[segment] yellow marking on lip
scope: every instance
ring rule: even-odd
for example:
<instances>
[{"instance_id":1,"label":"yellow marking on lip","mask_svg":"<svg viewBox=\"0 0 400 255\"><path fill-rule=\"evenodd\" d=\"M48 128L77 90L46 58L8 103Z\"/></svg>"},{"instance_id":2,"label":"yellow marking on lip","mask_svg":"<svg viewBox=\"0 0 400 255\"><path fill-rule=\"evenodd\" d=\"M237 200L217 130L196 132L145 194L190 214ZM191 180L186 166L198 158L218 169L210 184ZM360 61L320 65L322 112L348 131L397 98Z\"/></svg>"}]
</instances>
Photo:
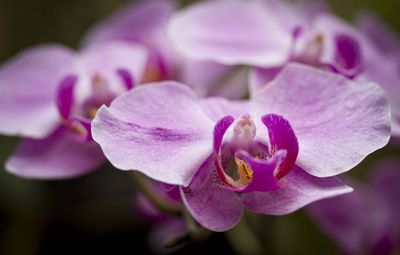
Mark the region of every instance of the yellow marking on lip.
<instances>
[{"instance_id":1,"label":"yellow marking on lip","mask_svg":"<svg viewBox=\"0 0 400 255\"><path fill-rule=\"evenodd\" d=\"M98 110L98 108L96 107L91 107L88 112L88 116L90 119L94 119L94 117L95 117Z\"/></svg>"},{"instance_id":2,"label":"yellow marking on lip","mask_svg":"<svg viewBox=\"0 0 400 255\"><path fill-rule=\"evenodd\" d=\"M237 166L238 176L234 181L235 182L235 186L239 186L244 187L248 186L251 181L253 177L253 170L245 161L235 157L235 162Z\"/></svg>"}]
</instances>

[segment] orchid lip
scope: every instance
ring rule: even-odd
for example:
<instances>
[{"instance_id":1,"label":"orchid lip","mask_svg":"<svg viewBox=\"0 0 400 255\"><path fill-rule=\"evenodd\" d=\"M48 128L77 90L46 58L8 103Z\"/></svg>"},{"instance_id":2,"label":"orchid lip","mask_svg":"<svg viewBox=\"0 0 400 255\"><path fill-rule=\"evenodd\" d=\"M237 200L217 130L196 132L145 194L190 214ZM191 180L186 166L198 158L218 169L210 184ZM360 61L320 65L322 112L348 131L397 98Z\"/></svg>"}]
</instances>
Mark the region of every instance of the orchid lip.
<instances>
[{"instance_id":1,"label":"orchid lip","mask_svg":"<svg viewBox=\"0 0 400 255\"><path fill-rule=\"evenodd\" d=\"M217 172L219 178L223 183L218 185L231 191L240 192L263 191L277 190L280 186L277 182L291 171L294 167L298 151L298 143L293 131L288 121L279 115L273 114L269 114L262 117L261 120L265 125L268 130L269 136L269 145L262 142L255 138L255 123L248 114L239 118L234 125L232 139L228 140L222 144L223 138L226 132L235 121L233 117L227 116L218 121L214 130L214 155L213 153L214 166Z\"/></svg>"},{"instance_id":2,"label":"orchid lip","mask_svg":"<svg viewBox=\"0 0 400 255\"><path fill-rule=\"evenodd\" d=\"M76 102L74 95L77 86L78 78L76 75L68 75L61 81L57 93L57 105L61 118L62 125L67 128L74 137L81 141L92 141L91 132L91 121L95 116L100 106L104 104L109 105L116 96L110 89L108 81L100 74L96 73L91 78L91 88L92 92L89 98L88 98L82 103ZM125 72L121 69L119 73L124 73L126 82L132 82L133 87L133 79L128 72Z\"/></svg>"},{"instance_id":3,"label":"orchid lip","mask_svg":"<svg viewBox=\"0 0 400 255\"><path fill-rule=\"evenodd\" d=\"M116 70L116 72L120 77L127 90L129 90L135 87L136 85L136 83L134 78L129 71L123 68L120 68Z\"/></svg>"}]
</instances>

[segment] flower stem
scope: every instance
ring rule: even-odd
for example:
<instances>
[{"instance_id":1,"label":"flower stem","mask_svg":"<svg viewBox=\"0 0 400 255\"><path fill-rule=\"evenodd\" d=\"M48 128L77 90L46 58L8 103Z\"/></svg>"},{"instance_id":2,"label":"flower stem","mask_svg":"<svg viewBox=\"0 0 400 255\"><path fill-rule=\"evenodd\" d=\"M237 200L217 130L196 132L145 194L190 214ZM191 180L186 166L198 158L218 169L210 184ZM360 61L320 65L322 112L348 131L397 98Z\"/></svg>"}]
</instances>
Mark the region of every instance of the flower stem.
<instances>
[{"instance_id":1,"label":"flower stem","mask_svg":"<svg viewBox=\"0 0 400 255\"><path fill-rule=\"evenodd\" d=\"M144 175L136 171L132 171L131 175L134 182L137 188L139 188L153 204L159 210L163 213L174 216L180 216L182 213L182 209L179 207L175 206L172 204L167 202L160 197L154 190L151 186L151 185Z\"/></svg>"},{"instance_id":2,"label":"flower stem","mask_svg":"<svg viewBox=\"0 0 400 255\"><path fill-rule=\"evenodd\" d=\"M264 248L260 241L257 238L254 233L251 229L245 217L242 217L242 220L231 230L224 233L231 246L236 253L240 255L255 255L264 254Z\"/></svg>"}]
</instances>

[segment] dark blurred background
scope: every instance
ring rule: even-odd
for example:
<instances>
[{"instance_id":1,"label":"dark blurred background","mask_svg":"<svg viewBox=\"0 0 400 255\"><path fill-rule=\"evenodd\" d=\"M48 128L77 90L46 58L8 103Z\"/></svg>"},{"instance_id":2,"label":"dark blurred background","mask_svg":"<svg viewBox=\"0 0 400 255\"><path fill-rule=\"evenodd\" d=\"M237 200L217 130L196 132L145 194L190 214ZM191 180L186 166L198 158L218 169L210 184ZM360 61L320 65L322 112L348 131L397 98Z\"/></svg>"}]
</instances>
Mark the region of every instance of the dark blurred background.
<instances>
[{"instance_id":1,"label":"dark blurred background","mask_svg":"<svg viewBox=\"0 0 400 255\"><path fill-rule=\"evenodd\" d=\"M152 253L148 248L146 236L151 226L135 214L132 199L134 188L132 181L126 173L115 170L108 165L90 175L66 181L36 181L20 179L5 172L3 166L7 157L12 151L19 139L0 136L0 254L85 254L104 253L121 254ZM121 0L0 0L0 64L24 48L46 42L59 42L75 48L78 44L81 37L90 26L106 16L126 1ZM337 254L333 244L317 230L304 212L300 211L288 216L282 217L253 216L253 221L262 222L263 229L259 230L262 241L267 242L269 254ZM330 0L329 5L340 15L348 19L359 9L370 9L375 11L389 24L400 31L400 0ZM178 253L185 254L199 254L209 251L223 252L225 254L234 254L223 234L214 234L211 239L203 243L191 243ZM397 150L376 153L354 171L355 175L362 177L375 157L385 154L399 155Z\"/></svg>"}]
</instances>

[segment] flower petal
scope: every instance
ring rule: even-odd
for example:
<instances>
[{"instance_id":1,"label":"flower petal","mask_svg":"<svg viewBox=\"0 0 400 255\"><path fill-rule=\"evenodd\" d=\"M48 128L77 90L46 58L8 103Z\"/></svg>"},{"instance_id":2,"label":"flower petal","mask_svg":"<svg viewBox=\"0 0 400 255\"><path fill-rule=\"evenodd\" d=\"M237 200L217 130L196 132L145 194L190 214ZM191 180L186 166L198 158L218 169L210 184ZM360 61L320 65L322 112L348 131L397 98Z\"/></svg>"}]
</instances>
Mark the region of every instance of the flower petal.
<instances>
[{"instance_id":1,"label":"flower petal","mask_svg":"<svg viewBox=\"0 0 400 255\"><path fill-rule=\"evenodd\" d=\"M57 109L56 103L56 90L63 77L71 72L74 66L75 55L70 49L57 45L46 45L29 49L21 53L2 66L0 72L0 123L0 133L8 135L19 135L34 138L43 138L52 133L56 128L60 121L60 116Z\"/></svg>"},{"instance_id":2,"label":"flower petal","mask_svg":"<svg viewBox=\"0 0 400 255\"><path fill-rule=\"evenodd\" d=\"M68 75L62 80L61 81L59 86L57 90L57 99L56 101L59 113L63 119L68 119L70 116L74 102L74 88L77 81L77 76L73 75Z\"/></svg>"},{"instance_id":3,"label":"flower petal","mask_svg":"<svg viewBox=\"0 0 400 255\"><path fill-rule=\"evenodd\" d=\"M295 211L306 205L315 201L330 197L341 195L352 191L352 189L341 182L335 177L320 178L309 175L305 171L298 167L295 167L288 175L281 180L283 187L277 191L271 192L255 192L243 194L243 203L245 207L254 212L270 215L284 215Z\"/></svg>"},{"instance_id":4,"label":"flower petal","mask_svg":"<svg viewBox=\"0 0 400 255\"><path fill-rule=\"evenodd\" d=\"M125 91L127 85L125 78L121 77L120 72L121 69L129 73L132 78L136 81L140 81L144 73L148 59L148 53L145 47L138 44L119 42L111 42L95 45L85 49L82 53L80 64L86 75L89 75L89 80L96 75L101 75L110 85L119 86L113 89L117 92Z\"/></svg>"},{"instance_id":5,"label":"flower petal","mask_svg":"<svg viewBox=\"0 0 400 255\"><path fill-rule=\"evenodd\" d=\"M371 12L367 11L363 11L358 13L356 17L356 24L362 31L374 44L378 48L383 52L386 53L397 51L400 49L400 41L399 37L394 30L393 30L388 26L375 14Z\"/></svg>"},{"instance_id":6,"label":"flower petal","mask_svg":"<svg viewBox=\"0 0 400 255\"><path fill-rule=\"evenodd\" d=\"M250 95L253 96L256 94L265 86L276 77L278 73L282 70L282 67L278 67L274 68L252 68L249 74L249 85Z\"/></svg>"},{"instance_id":7,"label":"flower petal","mask_svg":"<svg viewBox=\"0 0 400 255\"><path fill-rule=\"evenodd\" d=\"M373 174L371 177L373 186L378 194L380 199L385 205L392 217L393 223L399 223L398 219L398 215L400 215L400 200L399 196L400 192L400 185L399 187L400 179L400 160L396 158L391 159L387 159L378 163L375 167Z\"/></svg>"},{"instance_id":8,"label":"flower petal","mask_svg":"<svg viewBox=\"0 0 400 255\"><path fill-rule=\"evenodd\" d=\"M148 42L154 34L154 33L159 31L175 8L174 1L166 0L153 0L130 4L123 7L107 19L93 27L87 34L83 42L84 45L88 46L90 45L112 41L124 41L144 43Z\"/></svg>"},{"instance_id":9,"label":"flower petal","mask_svg":"<svg viewBox=\"0 0 400 255\"><path fill-rule=\"evenodd\" d=\"M115 167L124 170L138 170L156 180L171 184L188 185L195 172L212 152L212 137L213 123L203 112L193 92L185 85L174 82L162 82L139 87L118 98L108 107L101 107L92 124L92 133L94 140L100 144L106 156Z\"/></svg>"},{"instance_id":10,"label":"flower petal","mask_svg":"<svg viewBox=\"0 0 400 255\"><path fill-rule=\"evenodd\" d=\"M247 114L251 111L250 106L247 100L229 100L225 98L219 97L211 97L205 98L200 100L203 110L207 115L211 119L216 122L228 115L235 117L233 118L238 118L245 114Z\"/></svg>"},{"instance_id":11,"label":"flower petal","mask_svg":"<svg viewBox=\"0 0 400 255\"><path fill-rule=\"evenodd\" d=\"M274 173L278 166L281 161L285 158L286 154L282 151L275 153L270 159L264 160L259 160L255 158L249 154L243 151L239 151L234 155L239 159L244 161L251 167L252 171L252 180L247 187L239 192L268 191L273 191L277 190L282 187L278 183L275 177Z\"/></svg>"},{"instance_id":12,"label":"flower petal","mask_svg":"<svg viewBox=\"0 0 400 255\"><path fill-rule=\"evenodd\" d=\"M175 53L172 53L168 40L166 39L165 24L172 13L176 8L176 1L172 0L149 0L145 1L134 2L125 6L118 10L108 18L91 29L83 41L84 47L90 47L96 44L103 44L106 42L122 41L132 43L138 43L147 47L149 51L148 73L143 77L146 82L150 82L160 80L160 75L162 79L170 78L174 71L173 69Z\"/></svg>"},{"instance_id":13,"label":"flower petal","mask_svg":"<svg viewBox=\"0 0 400 255\"><path fill-rule=\"evenodd\" d=\"M388 104L385 94L377 85L367 82L354 82L338 75L299 64L289 64L272 83L267 86L253 98L254 107L260 116L266 112L279 114L289 121L299 141L299 154L296 164L312 175L321 177L334 176L352 168L365 158L369 154L387 144L390 136L390 116Z\"/></svg>"},{"instance_id":14,"label":"flower petal","mask_svg":"<svg viewBox=\"0 0 400 255\"><path fill-rule=\"evenodd\" d=\"M366 252L365 248L372 248L373 244L380 240L386 232L387 222L387 216L378 198L372 190L367 187L351 181L351 185L356 189L351 193L316 202L307 208L311 217L323 231L327 233L332 239L338 243L343 250L351 254L361 254Z\"/></svg>"},{"instance_id":15,"label":"flower petal","mask_svg":"<svg viewBox=\"0 0 400 255\"><path fill-rule=\"evenodd\" d=\"M364 246L364 222L366 218L363 212L370 210L364 202L364 197L357 192L356 192L320 201L313 204L308 208L312 218L318 225L325 232L340 245L342 249L353 254L359 254Z\"/></svg>"},{"instance_id":16,"label":"flower petal","mask_svg":"<svg viewBox=\"0 0 400 255\"><path fill-rule=\"evenodd\" d=\"M223 65L214 62L206 61L192 61L184 58L180 72L181 74L179 80L193 88L198 95L202 97L211 96L223 96L227 98L234 99L242 98L246 95L247 89L245 85L247 82L247 69L244 67L235 67Z\"/></svg>"},{"instance_id":17,"label":"flower petal","mask_svg":"<svg viewBox=\"0 0 400 255\"><path fill-rule=\"evenodd\" d=\"M269 140L271 153L273 154L281 150L285 151L285 156L284 160L280 163L278 168L276 172L274 173L277 179L279 179L283 177L292 170L295 164L299 150L298 141L289 122L281 116L274 114L268 114L262 117L262 121L268 129L269 135Z\"/></svg>"},{"instance_id":18,"label":"flower petal","mask_svg":"<svg viewBox=\"0 0 400 255\"><path fill-rule=\"evenodd\" d=\"M400 100L398 100L400 96L400 73L399 68L400 64L399 59L400 59L400 55L394 56L399 58L395 59L388 58L379 54L370 54L368 57L368 61L365 62L363 75L358 79L363 80L371 80L379 84L385 91L390 103L391 108L392 120L392 135L400 137Z\"/></svg>"},{"instance_id":19,"label":"flower petal","mask_svg":"<svg viewBox=\"0 0 400 255\"><path fill-rule=\"evenodd\" d=\"M54 134L47 138L41 140L25 139L18 147L14 154L10 157L6 163L6 167L7 171L21 177L36 179L60 179L71 178L77 176L82 175L94 170L105 161L103 154L99 146L93 142L82 142L75 140L71 134L64 128L59 128Z\"/></svg>"},{"instance_id":20,"label":"flower petal","mask_svg":"<svg viewBox=\"0 0 400 255\"><path fill-rule=\"evenodd\" d=\"M272 66L281 64L287 60L292 39L291 34L286 32L273 18L268 12L261 2L234 1L228 1L208 1L197 4L183 10L173 15L168 26L168 34L175 49L189 59L200 61L213 61L226 65L244 64L260 66Z\"/></svg>"},{"instance_id":21,"label":"flower petal","mask_svg":"<svg viewBox=\"0 0 400 255\"><path fill-rule=\"evenodd\" d=\"M220 232L228 230L235 226L240 220L242 213L242 204L236 193L225 189L218 185L219 178L213 166L213 161L210 156L198 170L192 181L187 188L181 187L182 200L193 217L198 223L204 227L213 231Z\"/></svg>"}]
</instances>

